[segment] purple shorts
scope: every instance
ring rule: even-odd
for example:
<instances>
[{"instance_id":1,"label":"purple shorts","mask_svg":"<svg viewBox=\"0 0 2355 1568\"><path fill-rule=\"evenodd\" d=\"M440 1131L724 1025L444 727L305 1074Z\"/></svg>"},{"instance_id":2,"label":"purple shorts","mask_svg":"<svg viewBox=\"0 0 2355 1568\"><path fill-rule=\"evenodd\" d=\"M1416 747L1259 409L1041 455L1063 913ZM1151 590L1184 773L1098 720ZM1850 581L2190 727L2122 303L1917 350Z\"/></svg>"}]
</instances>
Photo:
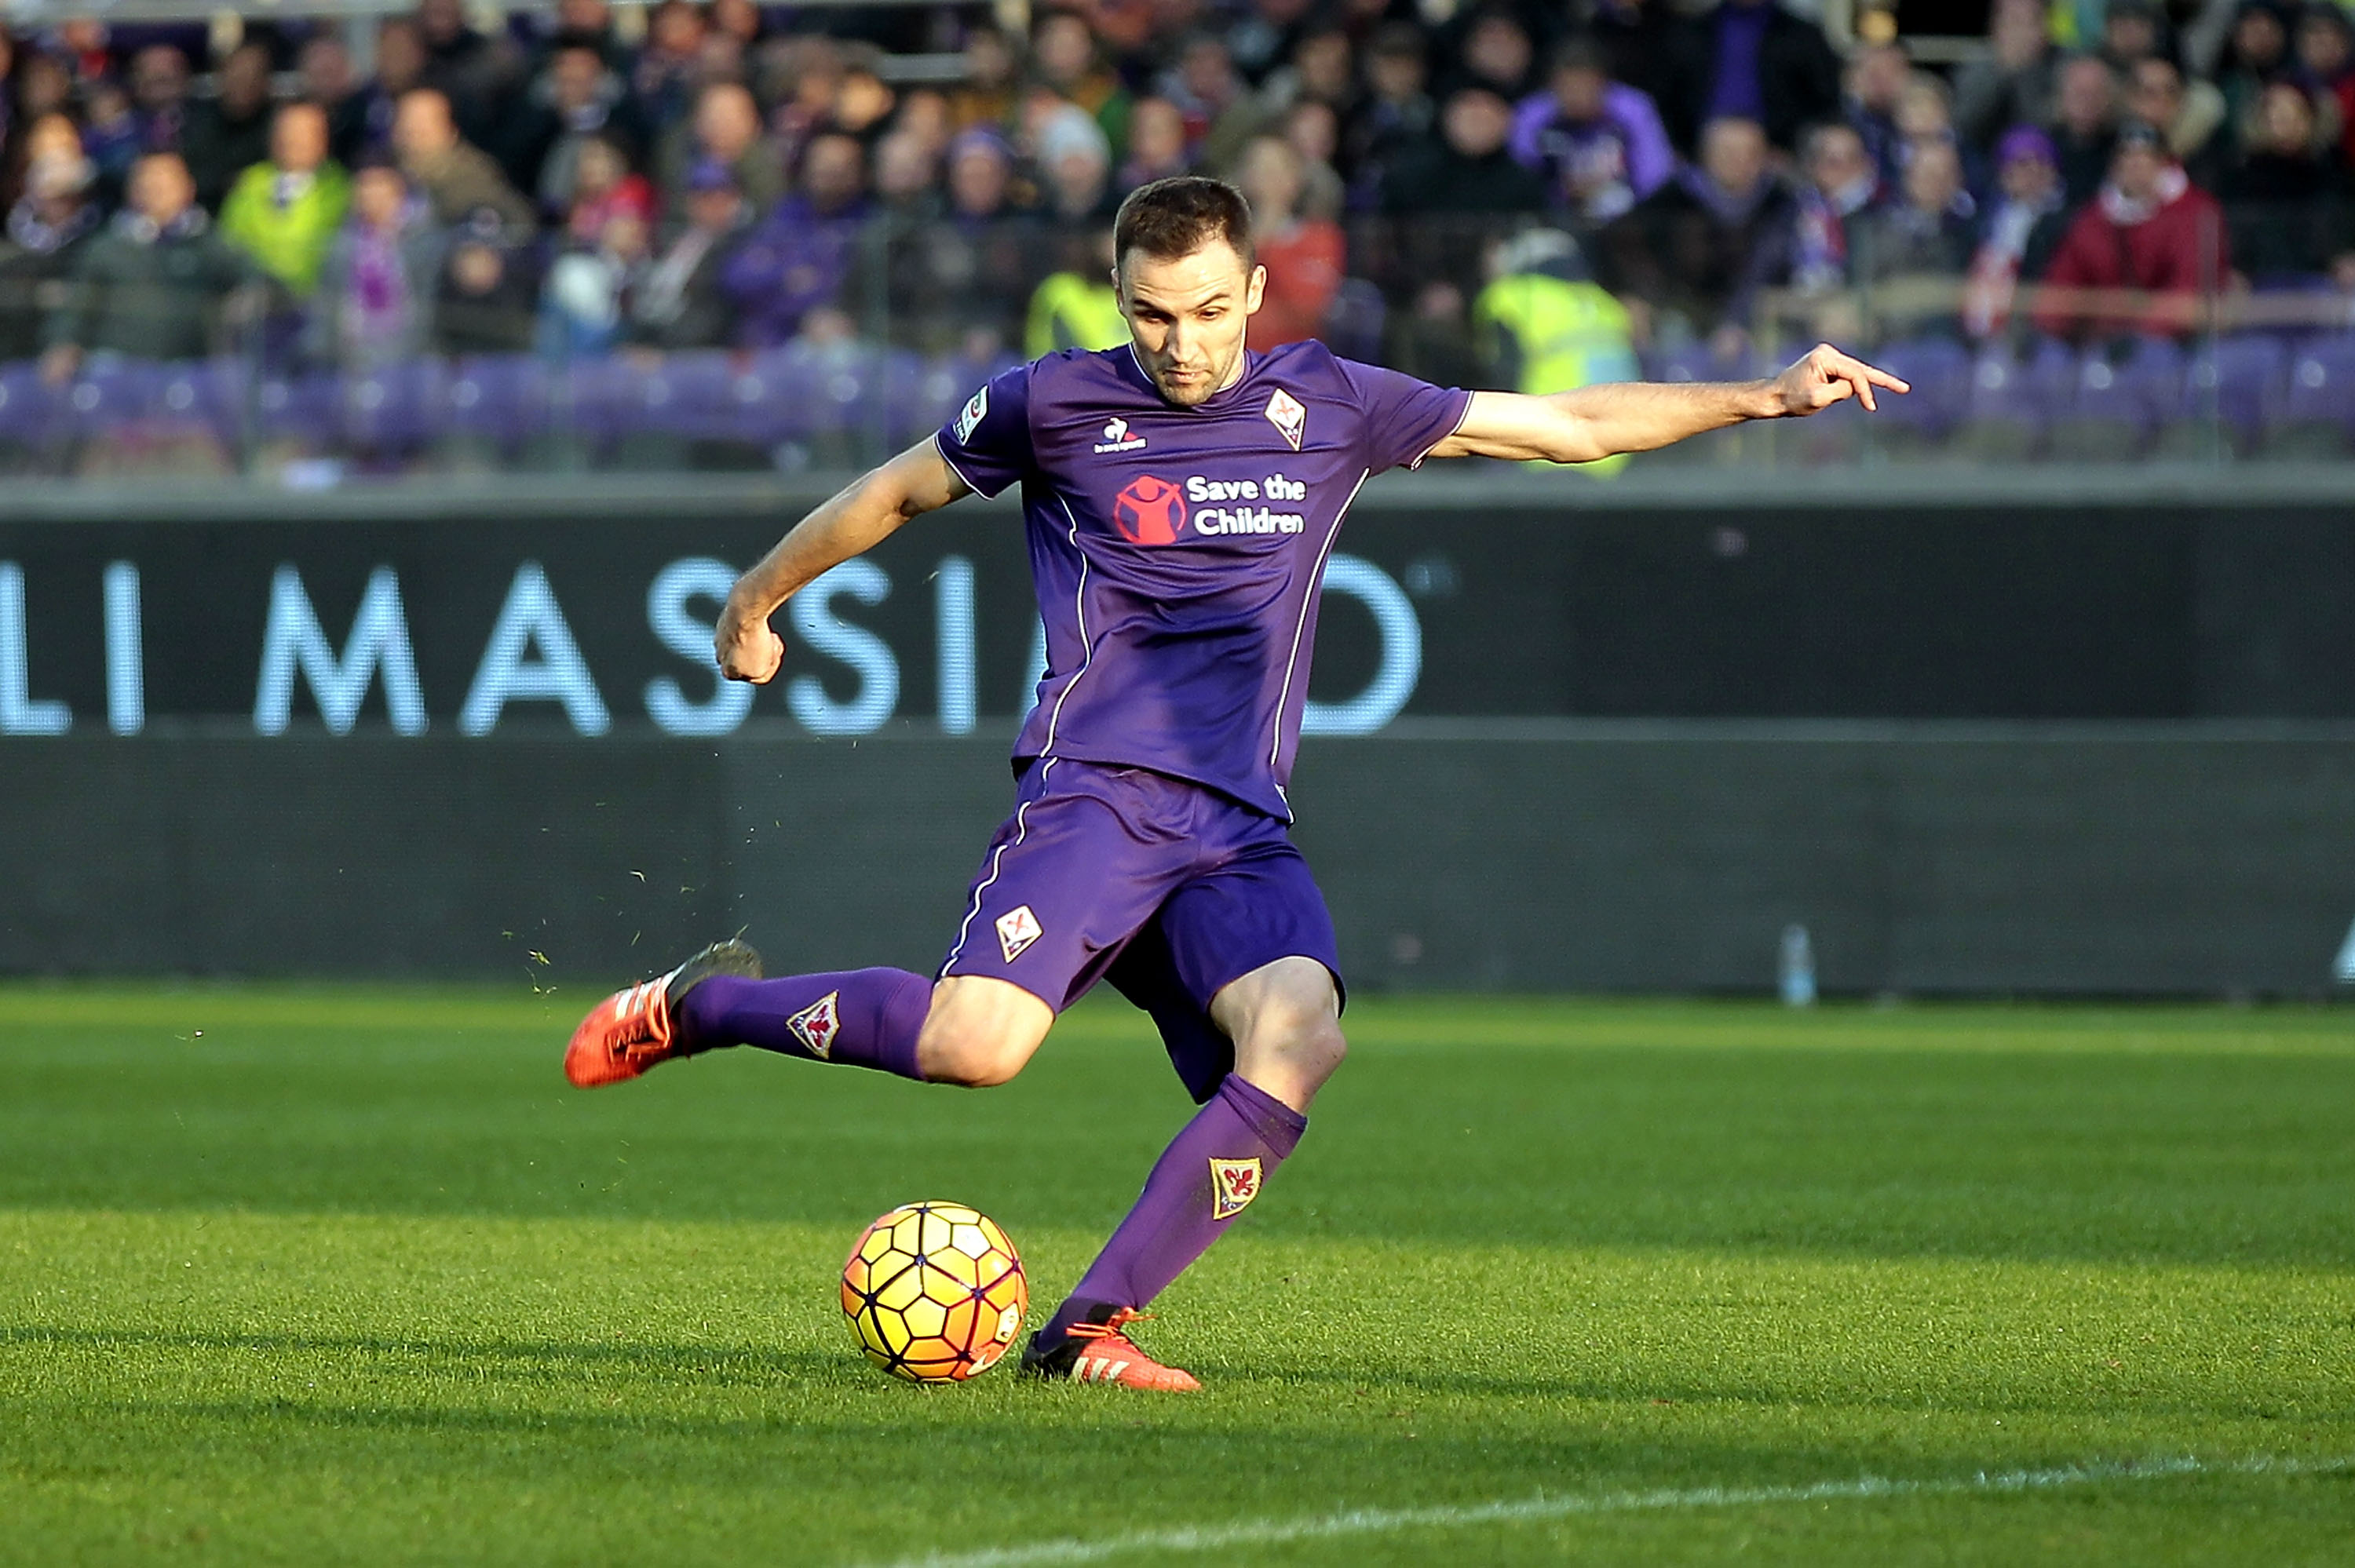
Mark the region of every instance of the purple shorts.
<instances>
[{"instance_id":1,"label":"purple shorts","mask_svg":"<svg viewBox=\"0 0 2355 1568\"><path fill-rule=\"evenodd\" d=\"M1156 1020L1174 1065L1198 1103L1207 1100L1233 1065L1232 1042L1209 1021L1209 1001L1230 982L1283 957L1308 957L1324 965L1341 986L1335 932L1321 893L1284 823L1209 789L1148 770L1050 758L1033 765L1021 779L1015 813L997 831L973 885L955 941L939 970L941 976L983 975L1012 982L1060 1012L1104 980Z\"/></svg>"}]
</instances>

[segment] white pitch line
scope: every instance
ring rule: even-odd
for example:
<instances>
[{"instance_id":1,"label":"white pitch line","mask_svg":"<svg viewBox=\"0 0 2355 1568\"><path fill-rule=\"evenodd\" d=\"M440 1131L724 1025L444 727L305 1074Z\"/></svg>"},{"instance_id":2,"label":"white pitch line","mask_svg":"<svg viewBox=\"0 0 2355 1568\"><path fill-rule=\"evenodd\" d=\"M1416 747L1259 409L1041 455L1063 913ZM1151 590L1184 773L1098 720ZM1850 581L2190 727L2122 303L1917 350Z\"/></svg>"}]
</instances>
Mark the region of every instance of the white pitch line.
<instances>
[{"instance_id":1,"label":"white pitch line","mask_svg":"<svg viewBox=\"0 0 2355 1568\"><path fill-rule=\"evenodd\" d=\"M2355 1468L2355 1457L2307 1459L2270 1456L2220 1462L2179 1457L1919 1479L1869 1477L1787 1487L1670 1489L1528 1499L1479 1504L1400 1510L1364 1509L1291 1520L1257 1520L1230 1525L1141 1531L1092 1540L1066 1539L973 1552L902 1559L891 1568L1026 1568L1029 1565L1094 1563L1135 1552L1190 1552L1370 1534L1550 1520L1578 1516L1979 1493L2029 1492L2113 1481L2152 1480L2190 1476L2300 1476Z\"/></svg>"}]
</instances>

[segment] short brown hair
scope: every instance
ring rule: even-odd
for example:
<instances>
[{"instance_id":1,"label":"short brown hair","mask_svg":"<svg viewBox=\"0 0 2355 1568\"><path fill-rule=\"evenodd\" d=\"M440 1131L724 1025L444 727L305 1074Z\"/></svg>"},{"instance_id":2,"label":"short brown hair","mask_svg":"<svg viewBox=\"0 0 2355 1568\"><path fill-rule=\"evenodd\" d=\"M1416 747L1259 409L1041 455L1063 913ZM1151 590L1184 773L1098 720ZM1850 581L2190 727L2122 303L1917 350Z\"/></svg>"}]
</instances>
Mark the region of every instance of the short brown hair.
<instances>
[{"instance_id":1,"label":"short brown hair","mask_svg":"<svg viewBox=\"0 0 2355 1568\"><path fill-rule=\"evenodd\" d=\"M1155 180L1134 190L1121 204L1114 220L1114 253L1116 265L1134 249L1151 258L1167 260L1187 256L1214 239L1224 240L1249 267L1254 259L1250 207L1241 191L1228 183L1205 176L1183 175Z\"/></svg>"}]
</instances>

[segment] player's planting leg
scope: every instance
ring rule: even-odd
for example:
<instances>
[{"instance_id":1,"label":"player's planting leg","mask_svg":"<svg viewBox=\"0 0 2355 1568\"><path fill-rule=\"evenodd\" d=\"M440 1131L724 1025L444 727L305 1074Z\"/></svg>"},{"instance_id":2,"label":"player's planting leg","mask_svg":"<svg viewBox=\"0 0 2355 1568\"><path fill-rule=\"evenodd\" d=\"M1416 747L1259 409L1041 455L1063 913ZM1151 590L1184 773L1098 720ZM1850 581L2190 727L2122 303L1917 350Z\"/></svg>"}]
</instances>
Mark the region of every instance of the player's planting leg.
<instances>
[{"instance_id":1,"label":"player's planting leg","mask_svg":"<svg viewBox=\"0 0 2355 1568\"><path fill-rule=\"evenodd\" d=\"M1120 1330L1212 1245L1259 1194L1267 1179L1296 1146L1306 1126L1305 1107L1342 1058L1344 1048L1337 1022L1337 1000L1328 971L1316 960L1285 958L1236 981L1213 1000L1212 1017L1235 1041L1237 1066L1158 1160L1138 1200L1070 1297L1028 1344L1023 1367L1035 1374L1167 1391L1199 1388L1189 1373L1152 1361Z\"/></svg>"}]
</instances>

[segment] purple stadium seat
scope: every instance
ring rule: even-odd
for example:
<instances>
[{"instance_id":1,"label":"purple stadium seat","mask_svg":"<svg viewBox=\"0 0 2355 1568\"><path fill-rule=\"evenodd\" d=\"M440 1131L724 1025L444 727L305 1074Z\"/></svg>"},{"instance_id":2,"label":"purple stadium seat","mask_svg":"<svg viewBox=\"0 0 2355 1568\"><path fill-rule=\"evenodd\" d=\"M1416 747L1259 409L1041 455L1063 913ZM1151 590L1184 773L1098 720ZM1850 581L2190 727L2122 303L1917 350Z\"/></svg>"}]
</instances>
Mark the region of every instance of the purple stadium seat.
<instances>
[{"instance_id":1,"label":"purple stadium seat","mask_svg":"<svg viewBox=\"0 0 2355 1568\"><path fill-rule=\"evenodd\" d=\"M255 435L260 441L275 446L293 445L308 453L328 453L339 445L341 437L340 392L336 377L327 374L295 376L265 374L254 384L250 399Z\"/></svg>"},{"instance_id":2,"label":"purple stadium seat","mask_svg":"<svg viewBox=\"0 0 2355 1568\"><path fill-rule=\"evenodd\" d=\"M2336 334L2307 340L2290 355L2285 391L2276 423L2277 433L2310 432L2319 451L2333 437L2340 447L2355 431L2355 334Z\"/></svg>"},{"instance_id":3,"label":"purple stadium seat","mask_svg":"<svg viewBox=\"0 0 2355 1568\"><path fill-rule=\"evenodd\" d=\"M2163 418L2179 401L2184 359L2182 350L2168 339L2138 338L2124 355L2114 355L2100 346L2088 350L2075 362L2073 385L2065 397L2055 399L2051 433L2052 456L2068 460L2095 461L2126 460L2141 454Z\"/></svg>"},{"instance_id":4,"label":"purple stadium seat","mask_svg":"<svg viewBox=\"0 0 2355 1568\"><path fill-rule=\"evenodd\" d=\"M73 435L83 440L101 437L146 417L155 405L159 389L158 367L145 362L102 356L93 358L64 392L66 417Z\"/></svg>"},{"instance_id":5,"label":"purple stadium seat","mask_svg":"<svg viewBox=\"0 0 2355 1568\"><path fill-rule=\"evenodd\" d=\"M439 433L441 422L440 366L431 360L418 360L346 376L341 386L341 407L345 439L356 449L379 452L412 450L426 444Z\"/></svg>"},{"instance_id":6,"label":"purple stadium seat","mask_svg":"<svg viewBox=\"0 0 2355 1568\"><path fill-rule=\"evenodd\" d=\"M547 419L547 389L545 370L537 360L524 355L470 358L451 366L443 385L444 426L447 435L482 440L506 451L544 432Z\"/></svg>"},{"instance_id":7,"label":"purple stadium seat","mask_svg":"<svg viewBox=\"0 0 2355 1568\"><path fill-rule=\"evenodd\" d=\"M2284 393L2288 351L2280 337L2267 333L2236 334L2202 346L2189 358L2163 447L2171 454L2211 453L2217 450L2210 432L2220 435L2231 450L2246 453L2260 442L2267 421L2278 408Z\"/></svg>"},{"instance_id":8,"label":"purple stadium seat","mask_svg":"<svg viewBox=\"0 0 2355 1568\"><path fill-rule=\"evenodd\" d=\"M56 438L60 424L59 399L55 390L41 380L37 362L27 361L0 365L0 442L21 450L43 449Z\"/></svg>"},{"instance_id":9,"label":"purple stadium seat","mask_svg":"<svg viewBox=\"0 0 2355 1568\"><path fill-rule=\"evenodd\" d=\"M1907 382L1913 389L1909 394L1881 398L1881 418L1891 432L1929 443L1943 440L1963 416L1973 368L1969 353L1962 344L1947 338L1927 338L1887 344L1870 356L1875 363Z\"/></svg>"},{"instance_id":10,"label":"purple stadium seat","mask_svg":"<svg viewBox=\"0 0 2355 1568\"><path fill-rule=\"evenodd\" d=\"M2046 431L2057 409L2064 406L2076 373L2076 358L2064 344L2044 340L2034 346L2023 362L2001 348L1986 348L1973 361L1955 440L1962 450L1984 461L2020 460L2033 456L2043 448Z\"/></svg>"}]
</instances>

